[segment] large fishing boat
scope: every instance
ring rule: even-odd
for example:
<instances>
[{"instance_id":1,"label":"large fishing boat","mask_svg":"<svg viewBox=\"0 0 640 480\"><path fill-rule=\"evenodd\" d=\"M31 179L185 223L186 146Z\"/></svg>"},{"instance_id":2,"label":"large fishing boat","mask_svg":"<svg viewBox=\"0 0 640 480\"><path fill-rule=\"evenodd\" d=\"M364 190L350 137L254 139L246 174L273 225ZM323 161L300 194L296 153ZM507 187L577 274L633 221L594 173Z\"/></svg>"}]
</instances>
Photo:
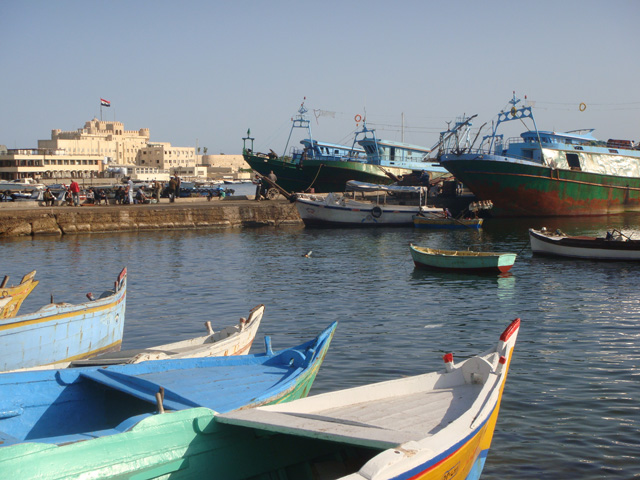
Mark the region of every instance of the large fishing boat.
<instances>
[{"instance_id":1,"label":"large fishing boat","mask_svg":"<svg viewBox=\"0 0 640 480\"><path fill-rule=\"evenodd\" d=\"M474 148L475 141L470 141L470 123L450 139L440 160L443 166L470 189L479 199L490 200L494 203L493 213L497 216L559 216L615 214L627 211L640 211L640 151L638 145L628 140L599 141L592 135L593 129L562 132L538 131L531 106L521 106L514 93L510 109L501 111L491 134L483 137L479 147ZM533 129L525 132L518 138L503 139L503 135L497 133L500 124L516 119L524 123L527 118L533 123Z\"/></svg>"},{"instance_id":2,"label":"large fishing boat","mask_svg":"<svg viewBox=\"0 0 640 480\"><path fill-rule=\"evenodd\" d=\"M310 120L303 102L292 121L292 125L283 156L271 150L268 154L253 152L253 144L255 139L250 136L250 129L244 138L243 157L252 169L265 176L273 171L278 179L277 183L283 188L291 192L308 192L312 190L316 193L344 192L346 182L350 180L386 185L393 183L415 172L426 172L431 178L444 175L449 176L448 172L431 157L432 149L401 142L377 139L375 130L367 128L366 123L360 115L356 115L355 120L362 123L362 130L356 132L352 146L317 141L313 139ZM294 146L287 152L292 133L297 128L307 129L308 137L300 141L302 148Z\"/></svg>"}]
</instances>

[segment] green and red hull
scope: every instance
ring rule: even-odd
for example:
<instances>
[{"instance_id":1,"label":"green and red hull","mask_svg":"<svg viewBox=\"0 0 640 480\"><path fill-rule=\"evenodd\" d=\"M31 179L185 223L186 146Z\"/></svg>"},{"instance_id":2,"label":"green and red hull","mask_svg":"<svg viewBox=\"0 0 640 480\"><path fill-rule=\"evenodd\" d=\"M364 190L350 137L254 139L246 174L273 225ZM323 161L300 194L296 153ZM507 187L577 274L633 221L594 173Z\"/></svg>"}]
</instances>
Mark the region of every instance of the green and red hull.
<instances>
[{"instance_id":1,"label":"green and red hull","mask_svg":"<svg viewBox=\"0 0 640 480\"><path fill-rule=\"evenodd\" d=\"M301 164L284 161L280 158L274 159L262 156L244 153L244 158L251 168L262 175L268 175L272 170L277 177L277 184L289 192L305 192L311 189L317 193L340 192L345 191L346 182L350 180L387 185L393 182L392 178L384 172L389 172L396 176L410 174L411 170L394 167L381 167L377 165L351 161L304 160Z\"/></svg>"},{"instance_id":2,"label":"green and red hull","mask_svg":"<svg viewBox=\"0 0 640 480\"><path fill-rule=\"evenodd\" d=\"M444 155L441 160L442 165L477 196L480 200L492 200L494 207L491 213L495 216L567 216L616 214L629 211L640 211L640 178L610 175L563 169L556 169L523 161L511 161L506 157L490 155Z\"/></svg>"}]
</instances>

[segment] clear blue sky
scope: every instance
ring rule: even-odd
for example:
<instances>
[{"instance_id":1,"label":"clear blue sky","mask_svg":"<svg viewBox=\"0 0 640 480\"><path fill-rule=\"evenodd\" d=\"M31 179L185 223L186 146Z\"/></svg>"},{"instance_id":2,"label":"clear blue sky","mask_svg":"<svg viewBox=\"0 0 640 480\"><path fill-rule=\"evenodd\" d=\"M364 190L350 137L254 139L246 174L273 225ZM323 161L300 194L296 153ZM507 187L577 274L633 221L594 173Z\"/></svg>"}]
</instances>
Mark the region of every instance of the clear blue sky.
<instances>
[{"instance_id":1,"label":"clear blue sky","mask_svg":"<svg viewBox=\"0 0 640 480\"><path fill-rule=\"evenodd\" d=\"M640 63L637 58L640 45L640 2L634 0L582 1L349 1L145 1L29 1L5 0L0 3L0 143L10 148L34 147L54 129L75 130L100 113L100 97L111 101L112 107L103 109L103 119L121 121L128 130L150 127L152 141L168 141L177 146L207 146L209 153L238 154L248 127L256 139L255 150L282 152L289 133L290 121L305 96L307 108L335 113L313 119L314 138L350 144L355 125L354 115L367 113L368 123L378 128L378 137L400 141L401 118L404 113L405 141L431 147L448 121L464 113L478 115L475 127L493 118L515 92L533 101L540 130L594 128L596 137L640 140ZM585 112L578 111L581 101L587 105Z\"/></svg>"}]
</instances>

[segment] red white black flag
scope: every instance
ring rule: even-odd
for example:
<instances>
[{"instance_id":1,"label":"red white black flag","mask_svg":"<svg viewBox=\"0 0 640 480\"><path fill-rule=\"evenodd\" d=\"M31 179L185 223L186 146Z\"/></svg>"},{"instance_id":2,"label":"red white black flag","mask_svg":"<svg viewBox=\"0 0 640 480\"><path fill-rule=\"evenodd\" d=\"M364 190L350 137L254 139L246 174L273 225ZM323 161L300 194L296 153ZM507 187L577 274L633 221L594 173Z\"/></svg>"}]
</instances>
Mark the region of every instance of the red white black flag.
<instances>
[{"instance_id":1,"label":"red white black flag","mask_svg":"<svg viewBox=\"0 0 640 480\"><path fill-rule=\"evenodd\" d=\"M110 101L108 101L104 99L101 98L101 106L110 107Z\"/></svg>"}]
</instances>

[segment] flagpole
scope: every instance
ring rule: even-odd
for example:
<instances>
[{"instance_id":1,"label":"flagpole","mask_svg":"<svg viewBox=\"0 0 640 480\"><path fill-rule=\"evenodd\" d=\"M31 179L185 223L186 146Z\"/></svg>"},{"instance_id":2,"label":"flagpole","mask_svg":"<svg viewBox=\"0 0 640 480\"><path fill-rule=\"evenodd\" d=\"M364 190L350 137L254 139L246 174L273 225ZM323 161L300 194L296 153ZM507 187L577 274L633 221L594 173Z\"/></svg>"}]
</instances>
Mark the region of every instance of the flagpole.
<instances>
[{"instance_id":1,"label":"flagpole","mask_svg":"<svg viewBox=\"0 0 640 480\"><path fill-rule=\"evenodd\" d=\"M102 100L100 100L100 120L102 123Z\"/></svg>"}]
</instances>

